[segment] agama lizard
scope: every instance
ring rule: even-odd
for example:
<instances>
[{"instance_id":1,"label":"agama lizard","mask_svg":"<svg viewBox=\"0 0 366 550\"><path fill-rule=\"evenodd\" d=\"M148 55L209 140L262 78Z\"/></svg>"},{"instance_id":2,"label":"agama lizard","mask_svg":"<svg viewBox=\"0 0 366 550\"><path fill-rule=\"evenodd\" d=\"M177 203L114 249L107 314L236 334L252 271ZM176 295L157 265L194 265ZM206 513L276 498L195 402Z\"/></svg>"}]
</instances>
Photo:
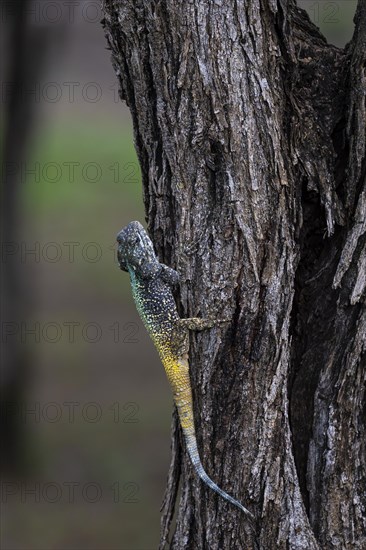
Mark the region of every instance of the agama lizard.
<instances>
[{"instance_id":1,"label":"agama lizard","mask_svg":"<svg viewBox=\"0 0 366 550\"><path fill-rule=\"evenodd\" d=\"M155 254L152 242L140 222L135 221L128 224L117 236L118 248L118 259L120 268L129 273L133 297L139 314L159 354L173 391L174 400L177 408L180 422L189 455L194 468L198 475L208 486L225 499L242 510L249 518L253 519L253 515L240 503L215 484L206 473L203 467L199 456L195 431L191 387L188 362L189 330L201 330L209 328L221 322L207 319L189 318L180 320L173 295L172 288L179 282L179 275L175 270L159 262Z\"/></svg>"}]
</instances>

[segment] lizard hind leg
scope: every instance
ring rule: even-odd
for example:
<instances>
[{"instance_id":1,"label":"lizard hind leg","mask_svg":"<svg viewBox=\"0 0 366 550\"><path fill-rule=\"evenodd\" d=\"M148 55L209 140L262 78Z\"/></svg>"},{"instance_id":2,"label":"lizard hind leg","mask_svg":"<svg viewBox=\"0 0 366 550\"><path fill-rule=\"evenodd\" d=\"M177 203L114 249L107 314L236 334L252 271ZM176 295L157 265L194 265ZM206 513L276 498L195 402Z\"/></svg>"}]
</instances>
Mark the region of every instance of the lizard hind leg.
<instances>
[{"instance_id":1,"label":"lizard hind leg","mask_svg":"<svg viewBox=\"0 0 366 550\"><path fill-rule=\"evenodd\" d=\"M179 319L176 321L174 335L173 339L175 346L175 350L178 357L187 357L189 346L189 339L188 332L191 330L198 331L202 331L213 327L221 324L229 322L230 320L201 319L201 318L192 317L192 318Z\"/></svg>"}]
</instances>

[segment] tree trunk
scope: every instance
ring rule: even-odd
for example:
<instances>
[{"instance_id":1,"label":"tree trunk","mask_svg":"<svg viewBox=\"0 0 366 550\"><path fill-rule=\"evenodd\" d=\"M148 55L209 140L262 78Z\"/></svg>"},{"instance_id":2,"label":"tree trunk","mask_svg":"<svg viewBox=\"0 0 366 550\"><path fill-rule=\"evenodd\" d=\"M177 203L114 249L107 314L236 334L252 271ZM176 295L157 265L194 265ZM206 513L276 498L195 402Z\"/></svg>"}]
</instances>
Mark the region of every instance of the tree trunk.
<instances>
[{"instance_id":1,"label":"tree trunk","mask_svg":"<svg viewBox=\"0 0 366 550\"><path fill-rule=\"evenodd\" d=\"M354 38L344 51L327 44L304 12L290 0L156 0L105 0L105 29L121 91L133 117L136 148L141 166L148 227L161 261L175 268L182 276L177 302L182 317L231 317L230 326L191 335L190 363L198 442L205 469L215 482L249 508L256 515L256 532L251 531L242 513L203 485L194 474L174 422L173 455L163 509L161 546L176 549L345 549L366 547L366 429L365 425L366 241L365 120L366 68L366 6L359 0ZM168 534L176 500L179 508L173 535ZM181 495L177 488L182 471Z\"/></svg>"}]
</instances>

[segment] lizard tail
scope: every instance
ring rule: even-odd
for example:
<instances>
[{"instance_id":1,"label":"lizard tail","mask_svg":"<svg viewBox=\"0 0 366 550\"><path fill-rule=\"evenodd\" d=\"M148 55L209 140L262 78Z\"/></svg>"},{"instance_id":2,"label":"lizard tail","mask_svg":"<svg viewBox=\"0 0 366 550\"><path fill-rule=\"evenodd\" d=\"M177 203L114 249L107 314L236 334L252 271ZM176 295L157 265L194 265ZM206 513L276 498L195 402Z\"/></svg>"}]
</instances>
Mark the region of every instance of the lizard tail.
<instances>
[{"instance_id":1,"label":"lizard tail","mask_svg":"<svg viewBox=\"0 0 366 550\"><path fill-rule=\"evenodd\" d=\"M205 483L214 491L232 504L240 509L252 520L254 520L253 514L248 510L238 501L232 497L220 488L217 484L213 482L204 469L199 456L196 437L194 431L183 430L185 437L187 448L190 458L195 470L204 483Z\"/></svg>"},{"instance_id":2,"label":"lizard tail","mask_svg":"<svg viewBox=\"0 0 366 550\"><path fill-rule=\"evenodd\" d=\"M243 505L228 494L212 481L205 471L202 464L199 456L195 432L191 390L188 361L182 358L177 361L173 357L170 362L166 361L165 367L172 386L174 396L174 400L176 404L181 425L187 445L187 449L192 463L199 477L214 491L229 502L243 511L249 519L254 520L254 516Z\"/></svg>"}]
</instances>

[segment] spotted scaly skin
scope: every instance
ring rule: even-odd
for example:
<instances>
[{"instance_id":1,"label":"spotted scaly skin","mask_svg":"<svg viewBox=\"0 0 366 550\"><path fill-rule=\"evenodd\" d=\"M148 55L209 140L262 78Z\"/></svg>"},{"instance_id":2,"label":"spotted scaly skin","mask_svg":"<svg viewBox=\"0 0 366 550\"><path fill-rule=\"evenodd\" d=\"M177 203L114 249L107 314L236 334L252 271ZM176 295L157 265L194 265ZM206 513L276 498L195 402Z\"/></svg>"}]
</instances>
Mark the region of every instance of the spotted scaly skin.
<instances>
[{"instance_id":1,"label":"spotted scaly skin","mask_svg":"<svg viewBox=\"0 0 366 550\"><path fill-rule=\"evenodd\" d=\"M155 254L152 243L140 222L134 221L127 225L117 236L118 248L118 260L121 269L128 272L130 277L132 292L139 314L159 354L172 388L174 399L178 412L189 455L195 470L199 476L208 486L225 499L242 510L252 520L252 514L236 500L221 489L207 475L202 465L198 451L194 423L192 395L189 372L188 355L188 330L202 330L213 326L219 322L194 318L180 320L172 292L172 288L178 283L179 278L177 272L159 262Z\"/></svg>"}]
</instances>

